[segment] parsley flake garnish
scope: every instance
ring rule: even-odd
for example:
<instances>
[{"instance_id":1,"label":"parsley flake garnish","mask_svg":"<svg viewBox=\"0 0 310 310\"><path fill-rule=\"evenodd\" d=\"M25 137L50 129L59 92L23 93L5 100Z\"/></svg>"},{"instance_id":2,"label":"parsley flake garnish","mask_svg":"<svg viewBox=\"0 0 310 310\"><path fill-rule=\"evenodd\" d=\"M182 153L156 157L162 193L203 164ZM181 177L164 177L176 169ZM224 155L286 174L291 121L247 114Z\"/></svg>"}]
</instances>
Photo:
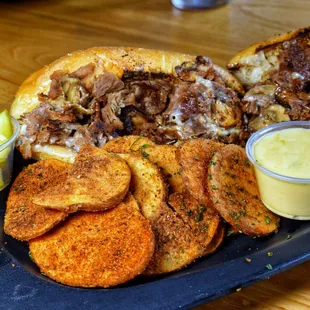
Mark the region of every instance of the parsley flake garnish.
<instances>
[{"instance_id":1,"label":"parsley flake garnish","mask_svg":"<svg viewBox=\"0 0 310 310\"><path fill-rule=\"evenodd\" d=\"M216 185L212 185L212 189L215 190L217 190L218 189Z\"/></svg>"},{"instance_id":2,"label":"parsley flake garnish","mask_svg":"<svg viewBox=\"0 0 310 310\"><path fill-rule=\"evenodd\" d=\"M274 267L270 264L267 264L266 267L268 270L272 270L273 268Z\"/></svg>"},{"instance_id":3,"label":"parsley flake garnish","mask_svg":"<svg viewBox=\"0 0 310 310\"><path fill-rule=\"evenodd\" d=\"M149 158L149 154L144 151L141 152L143 153L141 153L144 158Z\"/></svg>"},{"instance_id":4,"label":"parsley flake garnish","mask_svg":"<svg viewBox=\"0 0 310 310\"><path fill-rule=\"evenodd\" d=\"M268 215L267 217L266 215L265 220L267 224L270 224L271 220Z\"/></svg>"}]
</instances>

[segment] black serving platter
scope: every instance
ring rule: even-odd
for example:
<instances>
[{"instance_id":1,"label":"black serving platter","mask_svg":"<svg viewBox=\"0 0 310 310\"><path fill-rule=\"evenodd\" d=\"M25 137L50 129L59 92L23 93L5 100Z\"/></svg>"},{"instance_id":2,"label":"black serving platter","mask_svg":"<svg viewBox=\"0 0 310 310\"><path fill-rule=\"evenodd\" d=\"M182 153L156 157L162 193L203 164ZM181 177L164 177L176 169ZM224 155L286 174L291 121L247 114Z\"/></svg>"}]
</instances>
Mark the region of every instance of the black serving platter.
<instances>
[{"instance_id":1,"label":"black serving platter","mask_svg":"<svg viewBox=\"0 0 310 310\"><path fill-rule=\"evenodd\" d=\"M20 242L3 233L3 221L5 210L5 203L9 189L0 192L0 302L0 309L70 309L74 308L83 309L186 309L212 300L235 291L236 289L244 287L283 271L310 259L310 222L282 219L280 228L278 233L265 238L252 238L242 235L227 237L219 250L211 256L198 260L185 269L165 276L150 279L138 278L121 286L108 289L87 289L70 287L58 284L41 274L28 255L28 246L26 242ZM16 175L24 163L16 152L14 164ZM273 252L273 256L268 256L268 252Z\"/></svg>"}]
</instances>

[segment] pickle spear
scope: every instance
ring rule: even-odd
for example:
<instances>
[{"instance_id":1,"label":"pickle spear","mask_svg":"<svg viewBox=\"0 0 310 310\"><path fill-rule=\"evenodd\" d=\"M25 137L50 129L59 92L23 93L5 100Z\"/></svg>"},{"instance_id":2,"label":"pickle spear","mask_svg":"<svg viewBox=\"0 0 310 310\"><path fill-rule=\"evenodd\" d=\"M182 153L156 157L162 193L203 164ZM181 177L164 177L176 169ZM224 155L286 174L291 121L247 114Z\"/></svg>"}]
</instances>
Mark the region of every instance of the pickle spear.
<instances>
[{"instance_id":1,"label":"pickle spear","mask_svg":"<svg viewBox=\"0 0 310 310\"><path fill-rule=\"evenodd\" d=\"M0 115L0 146L6 142L13 134L13 129L9 113L6 109L5 111L1 112ZM0 188L4 186L3 173L5 169L5 163L10 151L11 147L12 146L8 146L8 147L1 151L0 152Z\"/></svg>"}]
</instances>

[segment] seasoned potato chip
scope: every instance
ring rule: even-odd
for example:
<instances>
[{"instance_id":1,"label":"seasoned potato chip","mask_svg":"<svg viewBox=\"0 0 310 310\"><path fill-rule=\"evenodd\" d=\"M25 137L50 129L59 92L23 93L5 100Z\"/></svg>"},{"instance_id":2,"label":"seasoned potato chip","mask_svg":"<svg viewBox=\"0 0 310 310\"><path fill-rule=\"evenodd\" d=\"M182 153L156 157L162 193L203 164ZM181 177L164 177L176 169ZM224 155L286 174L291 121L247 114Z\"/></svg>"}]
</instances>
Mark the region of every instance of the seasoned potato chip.
<instances>
[{"instance_id":1,"label":"seasoned potato chip","mask_svg":"<svg viewBox=\"0 0 310 310\"><path fill-rule=\"evenodd\" d=\"M154 142L142 136L136 136L132 135L130 136L124 136L115 138L108 142L103 146L103 149L109 152L118 153L130 153L130 152L139 150L139 148L152 145L155 145Z\"/></svg>"},{"instance_id":2,"label":"seasoned potato chip","mask_svg":"<svg viewBox=\"0 0 310 310\"><path fill-rule=\"evenodd\" d=\"M32 197L44 191L48 186L52 186L56 184L61 180L65 179L71 165L57 160L44 160L28 166L21 172L15 180L11 188L7 202L6 211L4 222L4 229L5 233L19 240L26 241L37 237L45 233L67 217L68 213L44 208L38 206L32 202Z\"/></svg>"},{"instance_id":3,"label":"seasoned potato chip","mask_svg":"<svg viewBox=\"0 0 310 310\"><path fill-rule=\"evenodd\" d=\"M280 218L267 209L260 199L259 192L253 168L249 161L243 148L236 145L227 145L219 150L212 158L213 163L209 168L210 179L208 185L214 208L220 213L222 217L236 229L241 231L246 234L254 236L262 236L267 235L277 230Z\"/></svg>"},{"instance_id":4,"label":"seasoned potato chip","mask_svg":"<svg viewBox=\"0 0 310 310\"><path fill-rule=\"evenodd\" d=\"M170 145L152 145L144 144L138 150L141 154L141 155L149 160L160 168L167 181L170 186L170 192L174 193L175 192L182 192L183 190L182 171L181 167L178 162L176 156L177 151L177 147Z\"/></svg>"},{"instance_id":5,"label":"seasoned potato chip","mask_svg":"<svg viewBox=\"0 0 310 310\"><path fill-rule=\"evenodd\" d=\"M75 211L79 210L96 211L108 209L113 207L122 201L128 191L131 177L130 170L125 161L118 156L107 152L98 148L89 146L83 146L77 156L67 177L64 181L60 180L57 185L45 187L45 190L33 198L33 202L41 206L64 211Z\"/></svg>"},{"instance_id":6,"label":"seasoned potato chip","mask_svg":"<svg viewBox=\"0 0 310 310\"><path fill-rule=\"evenodd\" d=\"M203 255L204 256L210 255L211 254L215 252L222 243L225 235L225 225L221 222L220 222L217 228L217 230L212 240L209 244Z\"/></svg>"},{"instance_id":7,"label":"seasoned potato chip","mask_svg":"<svg viewBox=\"0 0 310 310\"><path fill-rule=\"evenodd\" d=\"M204 204L208 204L210 200L208 190L208 184L207 180L208 176L208 168L212 163L211 159L215 152L224 146L224 144L210 140L199 138L198 139L188 140L179 148L177 153L177 157L182 168L182 172L184 187L184 189L199 201Z\"/></svg>"},{"instance_id":8,"label":"seasoned potato chip","mask_svg":"<svg viewBox=\"0 0 310 310\"><path fill-rule=\"evenodd\" d=\"M156 247L154 256L149 265L144 273L146 275L152 275L166 273L180 269L186 266L204 254L215 235L220 219L214 211L202 205L192 197L175 193L169 197L168 205L163 202L160 217L150 220L155 233L155 240Z\"/></svg>"},{"instance_id":9,"label":"seasoned potato chip","mask_svg":"<svg viewBox=\"0 0 310 310\"><path fill-rule=\"evenodd\" d=\"M111 210L96 212L80 212L69 217L69 219L52 231L36 239L30 241L29 245L31 254L34 261L39 267L42 273L58 282L68 285L86 287L106 287L118 285L132 279L144 270L152 257L154 250L154 236L150 224L138 211L135 200L130 197Z\"/></svg>"},{"instance_id":10,"label":"seasoned potato chip","mask_svg":"<svg viewBox=\"0 0 310 310\"><path fill-rule=\"evenodd\" d=\"M158 168L146 159L137 153L132 153L128 154L118 154L125 160L129 167L132 175L131 180L131 188L133 195L137 201L141 209L142 214L149 219L157 217L160 212L161 203L165 201L167 196L167 187L165 182Z\"/></svg>"}]
</instances>

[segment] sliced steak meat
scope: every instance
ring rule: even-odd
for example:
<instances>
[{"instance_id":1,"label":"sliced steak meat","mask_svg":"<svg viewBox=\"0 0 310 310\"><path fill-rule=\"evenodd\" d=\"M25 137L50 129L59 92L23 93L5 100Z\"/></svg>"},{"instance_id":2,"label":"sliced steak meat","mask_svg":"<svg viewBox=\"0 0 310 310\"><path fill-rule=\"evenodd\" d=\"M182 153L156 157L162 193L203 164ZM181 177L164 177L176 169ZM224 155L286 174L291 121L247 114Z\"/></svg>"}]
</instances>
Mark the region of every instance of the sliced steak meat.
<instances>
[{"instance_id":1,"label":"sliced steak meat","mask_svg":"<svg viewBox=\"0 0 310 310\"><path fill-rule=\"evenodd\" d=\"M145 113L151 115L155 115L161 113L165 109L167 104L168 96L171 92L172 88L172 84L170 80L163 80L155 79L157 80L143 81L136 81L129 84L130 89L132 90L135 96L136 106L145 111Z\"/></svg>"},{"instance_id":2,"label":"sliced steak meat","mask_svg":"<svg viewBox=\"0 0 310 310\"><path fill-rule=\"evenodd\" d=\"M104 72L104 74L101 74L94 83L94 85L92 91L92 95L97 98L103 97L105 94L118 91L124 88L124 84L114 73L108 72Z\"/></svg>"},{"instance_id":3,"label":"sliced steak meat","mask_svg":"<svg viewBox=\"0 0 310 310\"><path fill-rule=\"evenodd\" d=\"M107 140L119 135L134 134L138 135L142 134L159 143L173 143L178 139L187 139L193 136L198 136L217 139L221 136L225 136L225 141L237 142L241 128L241 113L238 96L236 92L228 88L224 79L214 67L210 59L203 57L197 57L196 61L185 63L175 68L177 76L158 73L125 71L121 80L116 74L106 71L96 77L95 72L95 64L91 63L73 72L55 71L51 76L50 91L46 94L38 94L41 103L36 109L22 116L22 129L19 139L19 148L26 158L31 157L31 146L35 144L54 144L64 146L76 151L83 145L88 144L102 147Z\"/></svg>"},{"instance_id":4,"label":"sliced steak meat","mask_svg":"<svg viewBox=\"0 0 310 310\"><path fill-rule=\"evenodd\" d=\"M78 79L83 79L89 76L93 73L95 68L95 64L93 63L89 63L91 64L88 64L79 68L79 69L70 74L70 76L80 78Z\"/></svg>"},{"instance_id":5,"label":"sliced steak meat","mask_svg":"<svg viewBox=\"0 0 310 310\"><path fill-rule=\"evenodd\" d=\"M241 111L239 107L239 99L234 92L218 83L198 77L195 83L179 83L176 87L174 93L170 99L170 103L164 114L164 124L167 129L167 135L179 139L188 139L194 136L202 136L210 138L215 138L220 134L220 130L224 131L229 128L236 126L241 126Z\"/></svg>"}]
</instances>

